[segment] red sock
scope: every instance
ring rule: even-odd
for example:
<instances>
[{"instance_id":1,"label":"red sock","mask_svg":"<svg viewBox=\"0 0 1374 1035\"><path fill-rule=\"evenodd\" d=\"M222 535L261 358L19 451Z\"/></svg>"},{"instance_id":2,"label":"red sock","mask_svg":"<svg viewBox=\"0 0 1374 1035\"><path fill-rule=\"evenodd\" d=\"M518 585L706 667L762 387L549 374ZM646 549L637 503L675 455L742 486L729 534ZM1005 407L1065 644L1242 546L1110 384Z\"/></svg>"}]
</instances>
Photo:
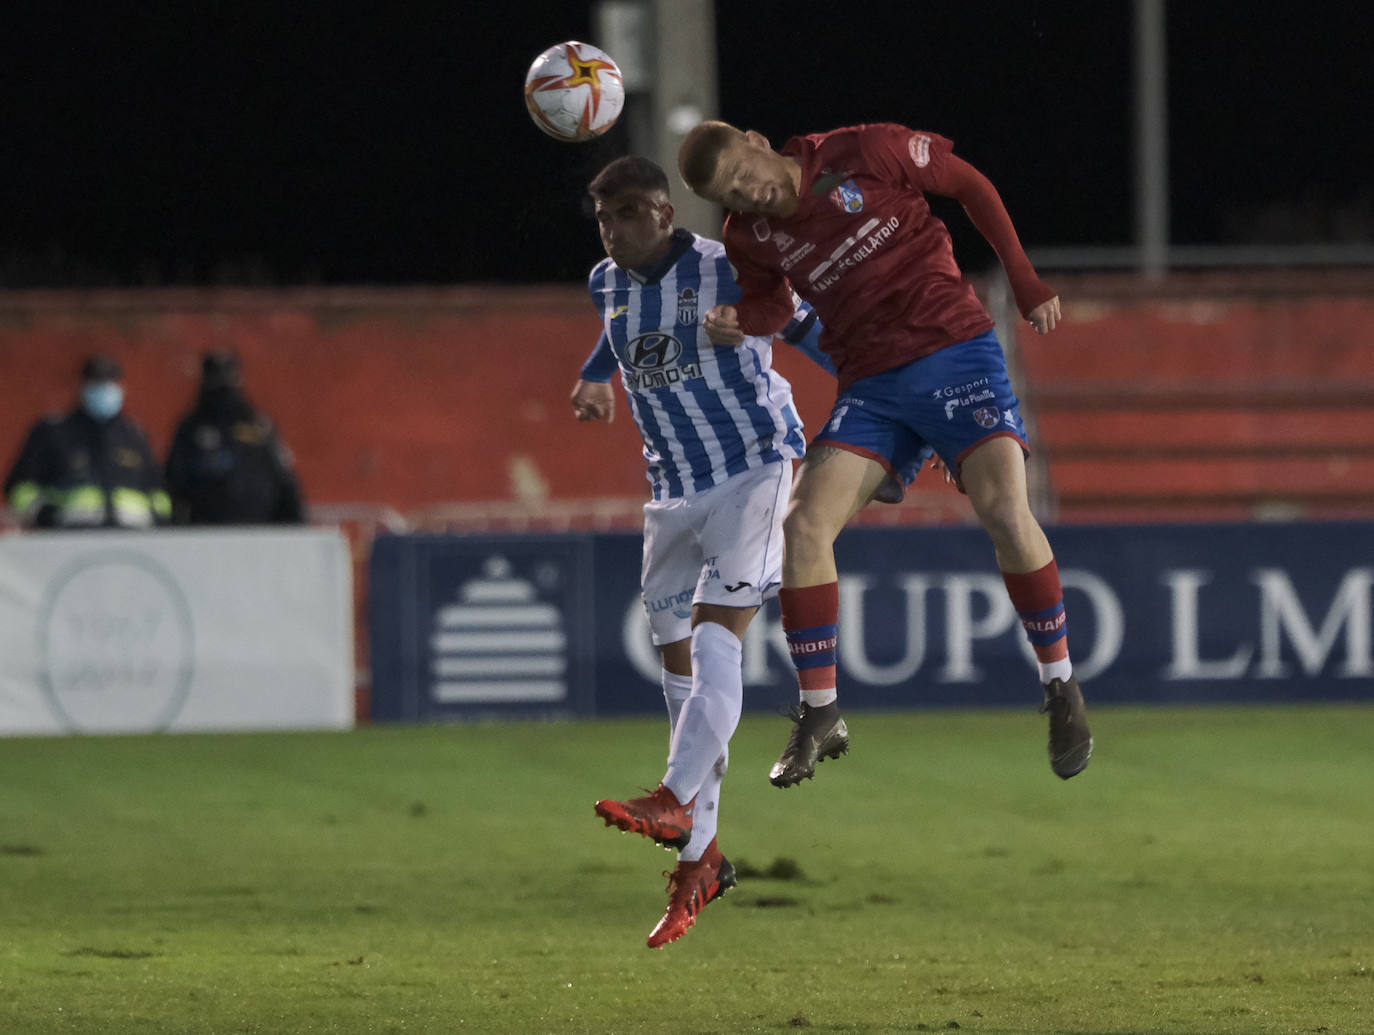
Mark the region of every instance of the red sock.
<instances>
[{"instance_id":1,"label":"red sock","mask_svg":"<svg viewBox=\"0 0 1374 1035\"><path fill-rule=\"evenodd\" d=\"M1044 664L1068 658L1066 616L1063 603L1063 593L1056 562L1052 559L1046 566L1028 573L1002 573L1011 600L1020 617L1037 659Z\"/></svg>"},{"instance_id":2,"label":"red sock","mask_svg":"<svg viewBox=\"0 0 1374 1035\"><path fill-rule=\"evenodd\" d=\"M803 700L818 707L835 699L837 627L839 603L837 581L825 584L795 589L783 588L779 594L783 625Z\"/></svg>"}]
</instances>

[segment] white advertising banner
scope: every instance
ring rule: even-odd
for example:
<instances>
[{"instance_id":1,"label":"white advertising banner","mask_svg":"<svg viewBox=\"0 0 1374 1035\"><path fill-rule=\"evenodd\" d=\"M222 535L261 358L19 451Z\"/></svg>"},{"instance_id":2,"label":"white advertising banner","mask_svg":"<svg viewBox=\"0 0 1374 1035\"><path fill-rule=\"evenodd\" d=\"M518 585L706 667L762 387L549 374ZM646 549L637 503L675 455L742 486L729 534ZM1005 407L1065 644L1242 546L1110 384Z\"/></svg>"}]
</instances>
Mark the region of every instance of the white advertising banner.
<instances>
[{"instance_id":1,"label":"white advertising banner","mask_svg":"<svg viewBox=\"0 0 1374 1035\"><path fill-rule=\"evenodd\" d=\"M351 567L347 542L337 530L297 528L285 530L71 531L0 536L0 736L291 729L341 729L353 726L354 672Z\"/></svg>"}]
</instances>

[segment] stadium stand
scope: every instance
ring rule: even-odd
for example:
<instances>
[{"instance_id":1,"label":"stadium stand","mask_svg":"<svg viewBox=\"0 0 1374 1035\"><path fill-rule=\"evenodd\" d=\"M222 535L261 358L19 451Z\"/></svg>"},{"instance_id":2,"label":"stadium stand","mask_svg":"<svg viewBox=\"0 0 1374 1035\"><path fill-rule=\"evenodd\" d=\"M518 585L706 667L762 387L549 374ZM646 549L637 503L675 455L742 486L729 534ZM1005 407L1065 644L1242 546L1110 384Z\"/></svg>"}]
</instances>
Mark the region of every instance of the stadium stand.
<instances>
[{"instance_id":1,"label":"stadium stand","mask_svg":"<svg viewBox=\"0 0 1374 1035\"><path fill-rule=\"evenodd\" d=\"M1020 367L1058 521L1071 522L1356 518L1374 514L1374 353L1369 340L1374 321L1374 274L1328 273L1177 274L1155 285L1119 278L1056 278L1067 301L1065 323L1048 339L1019 334Z\"/></svg>"},{"instance_id":2,"label":"stadium stand","mask_svg":"<svg viewBox=\"0 0 1374 1035\"><path fill-rule=\"evenodd\" d=\"M645 487L634 424L624 411L613 425L576 425L567 409L567 395L598 328L582 287L494 287L265 291L237 289L0 293L0 378L15 391L0 420L8 463L37 414L70 406L70 373L82 355L105 350L121 357L159 455L196 378L200 351L215 344L236 346L255 373L255 401L274 412L297 455L313 522L343 527L353 548L359 714L366 715L370 679L366 628L367 562L374 536L388 532L636 531ZM1159 282L1047 272L1065 300L1065 322L1046 338L1019 332L1014 318L998 320L1033 436L1032 497L1045 523L1374 518L1374 270L1173 274ZM955 490L927 472L901 506L870 506L853 524L914 526L969 523L969 507ZM775 364L792 382L808 427L818 428L833 401L834 382L803 358L780 346ZM17 530L0 507L0 535Z\"/></svg>"}]
</instances>

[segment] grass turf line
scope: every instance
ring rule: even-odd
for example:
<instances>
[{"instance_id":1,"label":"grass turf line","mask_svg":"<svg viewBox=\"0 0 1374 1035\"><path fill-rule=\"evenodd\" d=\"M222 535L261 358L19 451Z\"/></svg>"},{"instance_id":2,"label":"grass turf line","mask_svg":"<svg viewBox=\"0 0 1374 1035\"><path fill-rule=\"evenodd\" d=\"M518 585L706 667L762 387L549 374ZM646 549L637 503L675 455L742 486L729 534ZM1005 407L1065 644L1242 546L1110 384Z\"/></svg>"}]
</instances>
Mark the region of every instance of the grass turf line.
<instances>
[{"instance_id":1,"label":"grass turf line","mask_svg":"<svg viewBox=\"0 0 1374 1035\"><path fill-rule=\"evenodd\" d=\"M680 942L658 953L643 946L665 903L662 874L674 857L644 840L605 829L590 810L596 797L632 795L662 775L666 725L662 720L366 729L354 733L6 740L0 748L0 1032L50 1033L755 1032L902 1032L959 1029L984 1032L1374 1032L1374 767L1370 706L1096 710L1097 755L1086 773L1065 784L1048 770L1042 716L1027 712L851 713L852 754L820 765L816 780L780 792L765 777L790 728L779 718L747 716L735 738L721 815L720 846L748 875Z\"/></svg>"}]
</instances>

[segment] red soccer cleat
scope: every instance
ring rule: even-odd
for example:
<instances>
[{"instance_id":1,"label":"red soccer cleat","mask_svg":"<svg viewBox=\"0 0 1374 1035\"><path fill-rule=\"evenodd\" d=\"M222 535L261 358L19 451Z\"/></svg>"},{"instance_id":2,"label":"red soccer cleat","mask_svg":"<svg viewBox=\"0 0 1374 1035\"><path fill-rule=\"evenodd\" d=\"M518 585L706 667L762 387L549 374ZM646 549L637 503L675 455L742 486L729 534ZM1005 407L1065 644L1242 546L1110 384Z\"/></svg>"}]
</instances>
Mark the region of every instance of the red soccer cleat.
<instances>
[{"instance_id":1,"label":"red soccer cleat","mask_svg":"<svg viewBox=\"0 0 1374 1035\"><path fill-rule=\"evenodd\" d=\"M687 845L691 836L695 798L683 805L664 785L660 784L656 789L645 797L624 801L602 800L595 803L595 813L605 820L607 826L617 826L621 831L641 834L666 847L680 849Z\"/></svg>"},{"instance_id":2,"label":"red soccer cleat","mask_svg":"<svg viewBox=\"0 0 1374 1035\"><path fill-rule=\"evenodd\" d=\"M680 861L668 877L669 903L664 915L646 940L649 948L660 948L680 938L694 925L698 913L708 904L736 885L735 870L728 860L721 855L714 838L701 859L693 862Z\"/></svg>"}]
</instances>

